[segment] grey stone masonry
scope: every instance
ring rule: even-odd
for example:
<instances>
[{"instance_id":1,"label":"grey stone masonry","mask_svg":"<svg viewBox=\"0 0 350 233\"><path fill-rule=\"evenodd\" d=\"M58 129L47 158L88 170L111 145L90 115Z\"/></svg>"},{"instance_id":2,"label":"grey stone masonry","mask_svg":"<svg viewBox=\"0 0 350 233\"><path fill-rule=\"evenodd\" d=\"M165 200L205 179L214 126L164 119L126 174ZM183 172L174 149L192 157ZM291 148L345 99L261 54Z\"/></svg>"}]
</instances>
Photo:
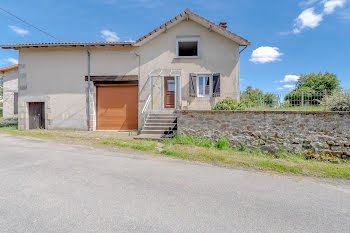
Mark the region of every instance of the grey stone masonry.
<instances>
[{"instance_id":1,"label":"grey stone masonry","mask_svg":"<svg viewBox=\"0 0 350 233\"><path fill-rule=\"evenodd\" d=\"M3 79L3 117L6 118L12 118L17 116L18 109L14 109L18 107L18 106L19 105L15 103L15 97L17 92L18 94L18 70L16 69L14 70L8 71L4 74Z\"/></svg>"},{"instance_id":2,"label":"grey stone masonry","mask_svg":"<svg viewBox=\"0 0 350 233\"><path fill-rule=\"evenodd\" d=\"M342 158L350 158L350 112L314 112L280 111L206 111L186 110L177 112L178 122L178 133L200 137L207 137L217 141L221 137L227 137L233 146L238 147L244 144L248 147L254 149L258 149L273 154L282 150L297 153L303 153L312 152L318 154L328 154Z\"/></svg>"}]
</instances>

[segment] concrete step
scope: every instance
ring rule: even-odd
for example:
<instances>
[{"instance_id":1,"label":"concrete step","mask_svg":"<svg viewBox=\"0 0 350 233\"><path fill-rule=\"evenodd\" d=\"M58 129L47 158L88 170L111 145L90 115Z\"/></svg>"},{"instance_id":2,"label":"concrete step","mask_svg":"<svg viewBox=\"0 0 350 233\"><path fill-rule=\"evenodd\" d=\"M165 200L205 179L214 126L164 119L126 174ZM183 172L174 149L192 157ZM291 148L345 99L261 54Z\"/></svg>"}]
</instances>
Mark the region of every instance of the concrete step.
<instances>
[{"instance_id":1,"label":"concrete step","mask_svg":"<svg viewBox=\"0 0 350 233\"><path fill-rule=\"evenodd\" d=\"M176 115L172 114L149 114L148 117L155 117L153 116L160 117L176 117Z\"/></svg>"},{"instance_id":2,"label":"concrete step","mask_svg":"<svg viewBox=\"0 0 350 233\"><path fill-rule=\"evenodd\" d=\"M167 135L169 134L173 134L177 131L175 130L141 130L141 134L163 134Z\"/></svg>"},{"instance_id":3,"label":"concrete step","mask_svg":"<svg viewBox=\"0 0 350 233\"><path fill-rule=\"evenodd\" d=\"M177 126L146 126L148 125L144 126L143 130L162 130L166 131L175 130L177 129Z\"/></svg>"},{"instance_id":4,"label":"concrete step","mask_svg":"<svg viewBox=\"0 0 350 233\"><path fill-rule=\"evenodd\" d=\"M177 120L175 119L147 119L146 122L146 124L161 123L176 123Z\"/></svg>"},{"instance_id":5,"label":"concrete step","mask_svg":"<svg viewBox=\"0 0 350 233\"><path fill-rule=\"evenodd\" d=\"M144 126L144 127L149 126L162 126L173 127L177 126L177 123L146 123Z\"/></svg>"},{"instance_id":6,"label":"concrete step","mask_svg":"<svg viewBox=\"0 0 350 233\"><path fill-rule=\"evenodd\" d=\"M160 141L166 138L172 138L173 136L174 135L170 135L154 134L141 134L139 135L134 137L134 139L147 139L156 140Z\"/></svg>"},{"instance_id":7,"label":"concrete step","mask_svg":"<svg viewBox=\"0 0 350 233\"><path fill-rule=\"evenodd\" d=\"M175 110L152 110L151 109L150 114L174 114L175 112Z\"/></svg>"},{"instance_id":8,"label":"concrete step","mask_svg":"<svg viewBox=\"0 0 350 233\"><path fill-rule=\"evenodd\" d=\"M177 118L173 116L150 116L146 119L171 119L176 120Z\"/></svg>"}]
</instances>

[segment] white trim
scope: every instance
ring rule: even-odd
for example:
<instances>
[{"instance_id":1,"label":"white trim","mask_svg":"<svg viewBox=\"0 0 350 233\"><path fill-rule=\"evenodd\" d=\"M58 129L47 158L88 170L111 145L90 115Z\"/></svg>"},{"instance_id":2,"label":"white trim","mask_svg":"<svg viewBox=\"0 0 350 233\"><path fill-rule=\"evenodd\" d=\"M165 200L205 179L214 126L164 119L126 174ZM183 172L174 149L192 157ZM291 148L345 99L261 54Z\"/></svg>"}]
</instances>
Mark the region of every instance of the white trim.
<instances>
[{"instance_id":1,"label":"white trim","mask_svg":"<svg viewBox=\"0 0 350 233\"><path fill-rule=\"evenodd\" d=\"M213 94L213 78L212 74L208 75L209 74L200 74L196 76L197 81L196 84L197 82L196 92L196 96L200 98L207 98L212 96ZM209 93L207 96L206 94L202 95L199 94L199 78L202 77L208 77L209 79ZM204 91L205 93L205 89L204 87Z\"/></svg>"},{"instance_id":2,"label":"white trim","mask_svg":"<svg viewBox=\"0 0 350 233\"><path fill-rule=\"evenodd\" d=\"M176 56L175 59L200 59L200 56Z\"/></svg>"},{"instance_id":3,"label":"white trim","mask_svg":"<svg viewBox=\"0 0 350 233\"><path fill-rule=\"evenodd\" d=\"M176 58L200 58L200 37L198 36L192 36L188 37L184 36L185 37L179 36L176 39ZM197 42L197 56L179 56L179 42Z\"/></svg>"}]
</instances>

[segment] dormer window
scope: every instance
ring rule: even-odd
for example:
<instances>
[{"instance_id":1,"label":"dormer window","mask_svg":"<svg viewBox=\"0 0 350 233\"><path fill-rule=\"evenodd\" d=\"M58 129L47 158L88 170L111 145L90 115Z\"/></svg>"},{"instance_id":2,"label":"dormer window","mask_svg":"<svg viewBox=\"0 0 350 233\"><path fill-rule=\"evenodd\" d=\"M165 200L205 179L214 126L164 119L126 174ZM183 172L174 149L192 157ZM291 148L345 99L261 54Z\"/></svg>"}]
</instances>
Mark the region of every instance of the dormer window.
<instances>
[{"instance_id":1,"label":"dormer window","mask_svg":"<svg viewBox=\"0 0 350 233\"><path fill-rule=\"evenodd\" d=\"M177 38L177 46L176 44L177 50L177 57L183 57L188 58L199 57L199 37L179 37L181 38Z\"/></svg>"}]
</instances>

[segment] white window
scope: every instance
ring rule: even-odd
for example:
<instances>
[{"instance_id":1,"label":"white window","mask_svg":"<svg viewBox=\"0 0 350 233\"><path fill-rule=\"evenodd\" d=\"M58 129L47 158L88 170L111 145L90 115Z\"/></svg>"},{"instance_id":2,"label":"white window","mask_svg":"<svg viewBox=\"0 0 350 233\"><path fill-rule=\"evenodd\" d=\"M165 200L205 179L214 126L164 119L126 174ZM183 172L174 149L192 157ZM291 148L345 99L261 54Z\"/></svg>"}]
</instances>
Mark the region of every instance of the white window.
<instances>
[{"instance_id":1,"label":"white window","mask_svg":"<svg viewBox=\"0 0 350 233\"><path fill-rule=\"evenodd\" d=\"M189 57L187 58L199 57L199 37L180 37L182 38L177 38L176 51L177 49L176 53L177 57Z\"/></svg>"},{"instance_id":2,"label":"white window","mask_svg":"<svg viewBox=\"0 0 350 233\"><path fill-rule=\"evenodd\" d=\"M212 90L212 80L211 76L205 75L200 75L199 77L198 75L197 86L197 96L200 97L207 97L211 96Z\"/></svg>"}]
</instances>

